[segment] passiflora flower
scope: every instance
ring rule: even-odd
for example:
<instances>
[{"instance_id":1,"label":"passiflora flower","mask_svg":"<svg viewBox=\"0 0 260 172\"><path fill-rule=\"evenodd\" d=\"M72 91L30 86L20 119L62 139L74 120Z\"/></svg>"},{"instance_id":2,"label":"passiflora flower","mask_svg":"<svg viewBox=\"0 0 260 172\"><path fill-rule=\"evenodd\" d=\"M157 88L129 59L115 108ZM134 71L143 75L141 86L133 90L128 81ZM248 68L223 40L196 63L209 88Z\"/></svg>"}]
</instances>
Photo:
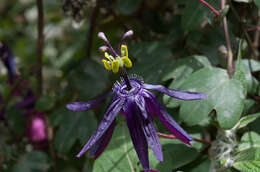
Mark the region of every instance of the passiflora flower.
<instances>
[{"instance_id":1,"label":"passiflora flower","mask_svg":"<svg viewBox=\"0 0 260 172\"><path fill-rule=\"evenodd\" d=\"M121 112L125 117L126 121L134 147L145 172L157 172L154 170L150 169L148 155L148 144L159 161L163 161L163 155L160 141L153 123L153 118L156 117L163 123L166 128L174 134L176 138L188 145L189 145L193 138L183 130L167 112L157 99L155 95L148 90L155 90L177 99L184 100L193 100L204 99L206 96L202 93L175 90L173 89L168 89L161 85L153 85L144 83L143 79L135 75L128 75L124 73L120 82L116 82L112 90L103 96L91 101L85 102L73 102L66 105L68 109L78 112L88 110L107 97L113 94L114 95L104 116L97 129L77 156L78 157L82 156L86 151L92 148L90 154L96 158L102 153L108 144L112 136L116 123L116 116ZM117 73L120 68L133 66L129 58L126 45L120 44L121 50L120 54L116 53L103 33L98 33L99 37L103 39L108 45L100 47L105 53L108 49L116 58L110 56L112 55L105 54L105 56L108 60L103 62L106 69ZM123 36L122 40L134 33L129 31ZM127 60L123 60L124 56Z\"/></svg>"}]
</instances>

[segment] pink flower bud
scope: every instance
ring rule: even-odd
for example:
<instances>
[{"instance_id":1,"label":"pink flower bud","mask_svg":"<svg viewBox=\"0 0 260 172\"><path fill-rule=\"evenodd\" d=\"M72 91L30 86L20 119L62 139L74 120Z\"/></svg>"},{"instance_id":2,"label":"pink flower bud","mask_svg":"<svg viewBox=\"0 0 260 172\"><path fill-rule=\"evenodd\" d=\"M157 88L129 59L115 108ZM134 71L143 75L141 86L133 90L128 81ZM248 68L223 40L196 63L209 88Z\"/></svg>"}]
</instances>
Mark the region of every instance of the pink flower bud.
<instances>
[{"instance_id":1,"label":"pink flower bud","mask_svg":"<svg viewBox=\"0 0 260 172\"><path fill-rule=\"evenodd\" d=\"M46 123L44 118L44 114L41 112L35 111L34 109L33 113L30 114L28 121L28 131L27 129L29 139L33 142L41 142L47 140L47 130Z\"/></svg>"}]
</instances>

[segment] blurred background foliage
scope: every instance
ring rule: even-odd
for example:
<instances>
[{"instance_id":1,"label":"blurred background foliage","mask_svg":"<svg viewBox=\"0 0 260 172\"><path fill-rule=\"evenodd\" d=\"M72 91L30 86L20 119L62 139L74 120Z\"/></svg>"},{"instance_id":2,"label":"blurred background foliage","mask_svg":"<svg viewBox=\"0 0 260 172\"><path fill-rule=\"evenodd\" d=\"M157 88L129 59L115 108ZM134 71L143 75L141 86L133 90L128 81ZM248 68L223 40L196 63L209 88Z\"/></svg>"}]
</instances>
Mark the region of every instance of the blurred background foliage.
<instances>
[{"instance_id":1,"label":"blurred background foliage","mask_svg":"<svg viewBox=\"0 0 260 172\"><path fill-rule=\"evenodd\" d=\"M260 0L227 0L225 11L221 10L220 0L206 0L210 5L221 13L217 16L198 0L43 0L44 24L44 39L42 63L42 93L39 92L37 69L39 65L37 59L38 8L36 0L20 0L12 1L2 0L0 4L0 38L11 50L15 60L17 77L11 81L4 63L0 63L0 112L3 117L0 122L0 172L42 172L53 171L76 172L139 172L141 167L122 117L121 116L109 146L102 155L95 161L87 155L79 159L75 157L94 131L108 104L108 100L97 106L92 111L77 113L66 110L66 103L79 100L86 101L104 94L110 90L119 76L106 71L101 63L102 55L97 49L104 43L97 38L97 33L101 31L106 33L113 46L117 46L123 33L131 28L134 32L132 39L128 39L129 55L135 65L128 72L143 76L145 83L162 84L169 88L205 92L208 99L192 102L185 102L158 95L161 101L172 115L196 140L190 148L176 140L161 138L165 162L159 163L149 151L151 167L162 172L177 171L193 172L226 171L260 172L260 143L259 128L260 96L259 88L260 72L259 51L260 23ZM223 17L227 18L233 56L232 71L227 71L228 50L226 46L226 38L222 23ZM155 120L158 131L167 133L164 127ZM18 104L29 100L26 105Z\"/></svg>"}]
</instances>

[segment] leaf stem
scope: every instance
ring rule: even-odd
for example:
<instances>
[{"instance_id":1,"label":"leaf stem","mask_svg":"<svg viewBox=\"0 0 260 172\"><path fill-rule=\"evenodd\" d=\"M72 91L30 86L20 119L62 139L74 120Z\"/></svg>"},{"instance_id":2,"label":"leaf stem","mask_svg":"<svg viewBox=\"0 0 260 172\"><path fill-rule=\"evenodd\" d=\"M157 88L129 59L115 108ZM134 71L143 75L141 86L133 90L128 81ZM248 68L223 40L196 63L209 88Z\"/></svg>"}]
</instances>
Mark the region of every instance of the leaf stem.
<instances>
[{"instance_id":1,"label":"leaf stem","mask_svg":"<svg viewBox=\"0 0 260 172\"><path fill-rule=\"evenodd\" d=\"M230 36L228 30L228 28L227 19L225 15L223 18L223 24L225 37L226 41L227 51L228 52L227 55L228 55L227 60L227 68L229 75L230 76L233 72L233 55L231 45ZM221 10L224 10L226 4L226 0L221 0Z\"/></svg>"},{"instance_id":2,"label":"leaf stem","mask_svg":"<svg viewBox=\"0 0 260 172\"><path fill-rule=\"evenodd\" d=\"M172 139L177 139L176 136L168 134L157 132L158 136L163 138ZM199 142L204 144L209 145L212 143L206 140L201 139L193 138L194 141Z\"/></svg>"},{"instance_id":3,"label":"leaf stem","mask_svg":"<svg viewBox=\"0 0 260 172\"><path fill-rule=\"evenodd\" d=\"M257 50L256 50L252 40L251 39L247 31L248 31L250 30L246 30L240 16L232 4L231 2L230 7L236 19L239 21L241 29L250 48L255 59L256 58L257 58L259 54ZM256 26L256 28L258 27L260 26Z\"/></svg>"},{"instance_id":4,"label":"leaf stem","mask_svg":"<svg viewBox=\"0 0 260 172\"><path fill-rule=\"evenodd\" d=\"M203 0L199 0L199 1L212 11L216 16L219 16L220 14L220 12L210 5L210 4Z\"/></svg>"}]
</instances>

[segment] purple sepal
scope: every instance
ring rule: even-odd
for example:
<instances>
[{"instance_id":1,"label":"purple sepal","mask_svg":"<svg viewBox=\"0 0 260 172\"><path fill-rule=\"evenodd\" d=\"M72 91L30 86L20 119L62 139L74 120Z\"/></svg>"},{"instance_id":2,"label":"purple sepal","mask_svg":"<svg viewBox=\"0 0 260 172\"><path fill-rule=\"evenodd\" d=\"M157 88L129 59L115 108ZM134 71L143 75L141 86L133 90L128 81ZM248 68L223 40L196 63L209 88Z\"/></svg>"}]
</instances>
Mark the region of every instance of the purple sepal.
<instances>
[{"instance_id":1,"label":"purple sepal","mask_svg":"<svg viewBox=\"0 0 260 172\"><path fill-rule=\"evenodd\" d=\"M184 100L194 100L205 99L206 97L207 96L203 93L193 92L185 91L181 91L172 89L168 89L161 85L155 85L147 84L143 84L144 88L149 89L155 90L163 93L171 97L173 97L177 99Z\"/></svg>"},{"instance_id":2,"label":"purple sepal","mask_svg":"<svg viewBox=\"0 0 260 172\"><path fill-rule=\"evenodd\" d=\"M116 124L115 119L112 123L103 135L103 136L99 138L99 139L96 143L91 150L90 155L94 157L94 159L96 159L101 155L111 139L113 132L115 128Z\"/></svg>"},{"instance_id":3,"label":"purple sepal","mask_svg":"<svg viewBox=\"0 0 260 172\"><path fill-rule=\"evenodd\" d=\"M127 101L124 106L124 111L126 115L126 119L127 125L129 129L130 135L135 149L139 159L142 165L144 170L149 170L149 165L148 150L148 146L146 138L141 126L143 125L139 119L141 115L139 110L134 101L135 100L127 99Z\"/></svg>"},{"instance_id":4,"label":"purple sepal","mask_svg":"<svg viewBox=\"0 0 260 172\"><path fill-rule=\"evenodd\" d=\"M73 102L66 105L66 107L70 110L74 111L79 112L91 109L93 107L97 104L103 100L107 97L111 95L112 93L112 91L109 92L102 96L94 100L86 102Z\"/></svg>"},{"instance_id":5,"label":"purple sepal","mask_svg":"<svg viewBox=\"0 0 260 172\"><path fill-rule=\"evenodd\" d=\"M169 131L170 130L174 136L183 142L191 146L190 141L192 141L192 137L188 134L180 127L178 123L174 121L174 120L167 112L164 108L158 101L155 96L150 92L148 93L150 96L146 98L146 102L148 105L148 111L151 113L155 112L156 114L156 115Z\"/></svg>"},{"instance_id":6,"label":"purple sepal","mask_svg":"<svg viewBox=\"0 0 260 172\"><path fill-rule=\"evenodd\" d=\"M146 109L146 105L145 100L143 96L138 95L136 96L135 97L135 101L137 105L141 111L141 113L144 117L146 120L148 117L148 115Z\"/></svg>"},{"instance_id":7,"label":"purple sepal","mask_svg":"<svg viewBox=\"0 0 260 172\"><path fill-rule=\"evenodd\" d=\"M142 115L139 115L140 113L137 115L139 119L137 120L141 122L140 123L145 136L148 143L155 155L158 160L158 161L162 162L163 160L163 155L159 137L158 138L157 132L153 124L153 120L152 116L147 113L145 100L143 96L136 96L135 98L135 102L140 111Z\"/></svg>"},{"instance_id":8,"label":"purple sepal","mask_svg":"<svg viewBox=\"0 0 260 172\"><path fill-rule=\"evenodd\" d=\"M88 141L83 148L77 155L77 157L79 157L83 154L96 143L99 139L106 131L114 120L115 118L122 108L123 105L125 101L124 99L117 99L113 101L108 108L102 120L97 129Z\"/></svg>"},{"instance_id":9,"label":"purple sepal","mask_svg":"<svg viewBox=\"0 0 260 172\"><path fill-rule=\"evenodd\" d=\"M16 71L16 67L15 63L14 58L11 51L5 43L0 41L0 60L1 58L3 62L8 71L10 77L13 78L17 76Z\"/></svg>"}]
</instances>

